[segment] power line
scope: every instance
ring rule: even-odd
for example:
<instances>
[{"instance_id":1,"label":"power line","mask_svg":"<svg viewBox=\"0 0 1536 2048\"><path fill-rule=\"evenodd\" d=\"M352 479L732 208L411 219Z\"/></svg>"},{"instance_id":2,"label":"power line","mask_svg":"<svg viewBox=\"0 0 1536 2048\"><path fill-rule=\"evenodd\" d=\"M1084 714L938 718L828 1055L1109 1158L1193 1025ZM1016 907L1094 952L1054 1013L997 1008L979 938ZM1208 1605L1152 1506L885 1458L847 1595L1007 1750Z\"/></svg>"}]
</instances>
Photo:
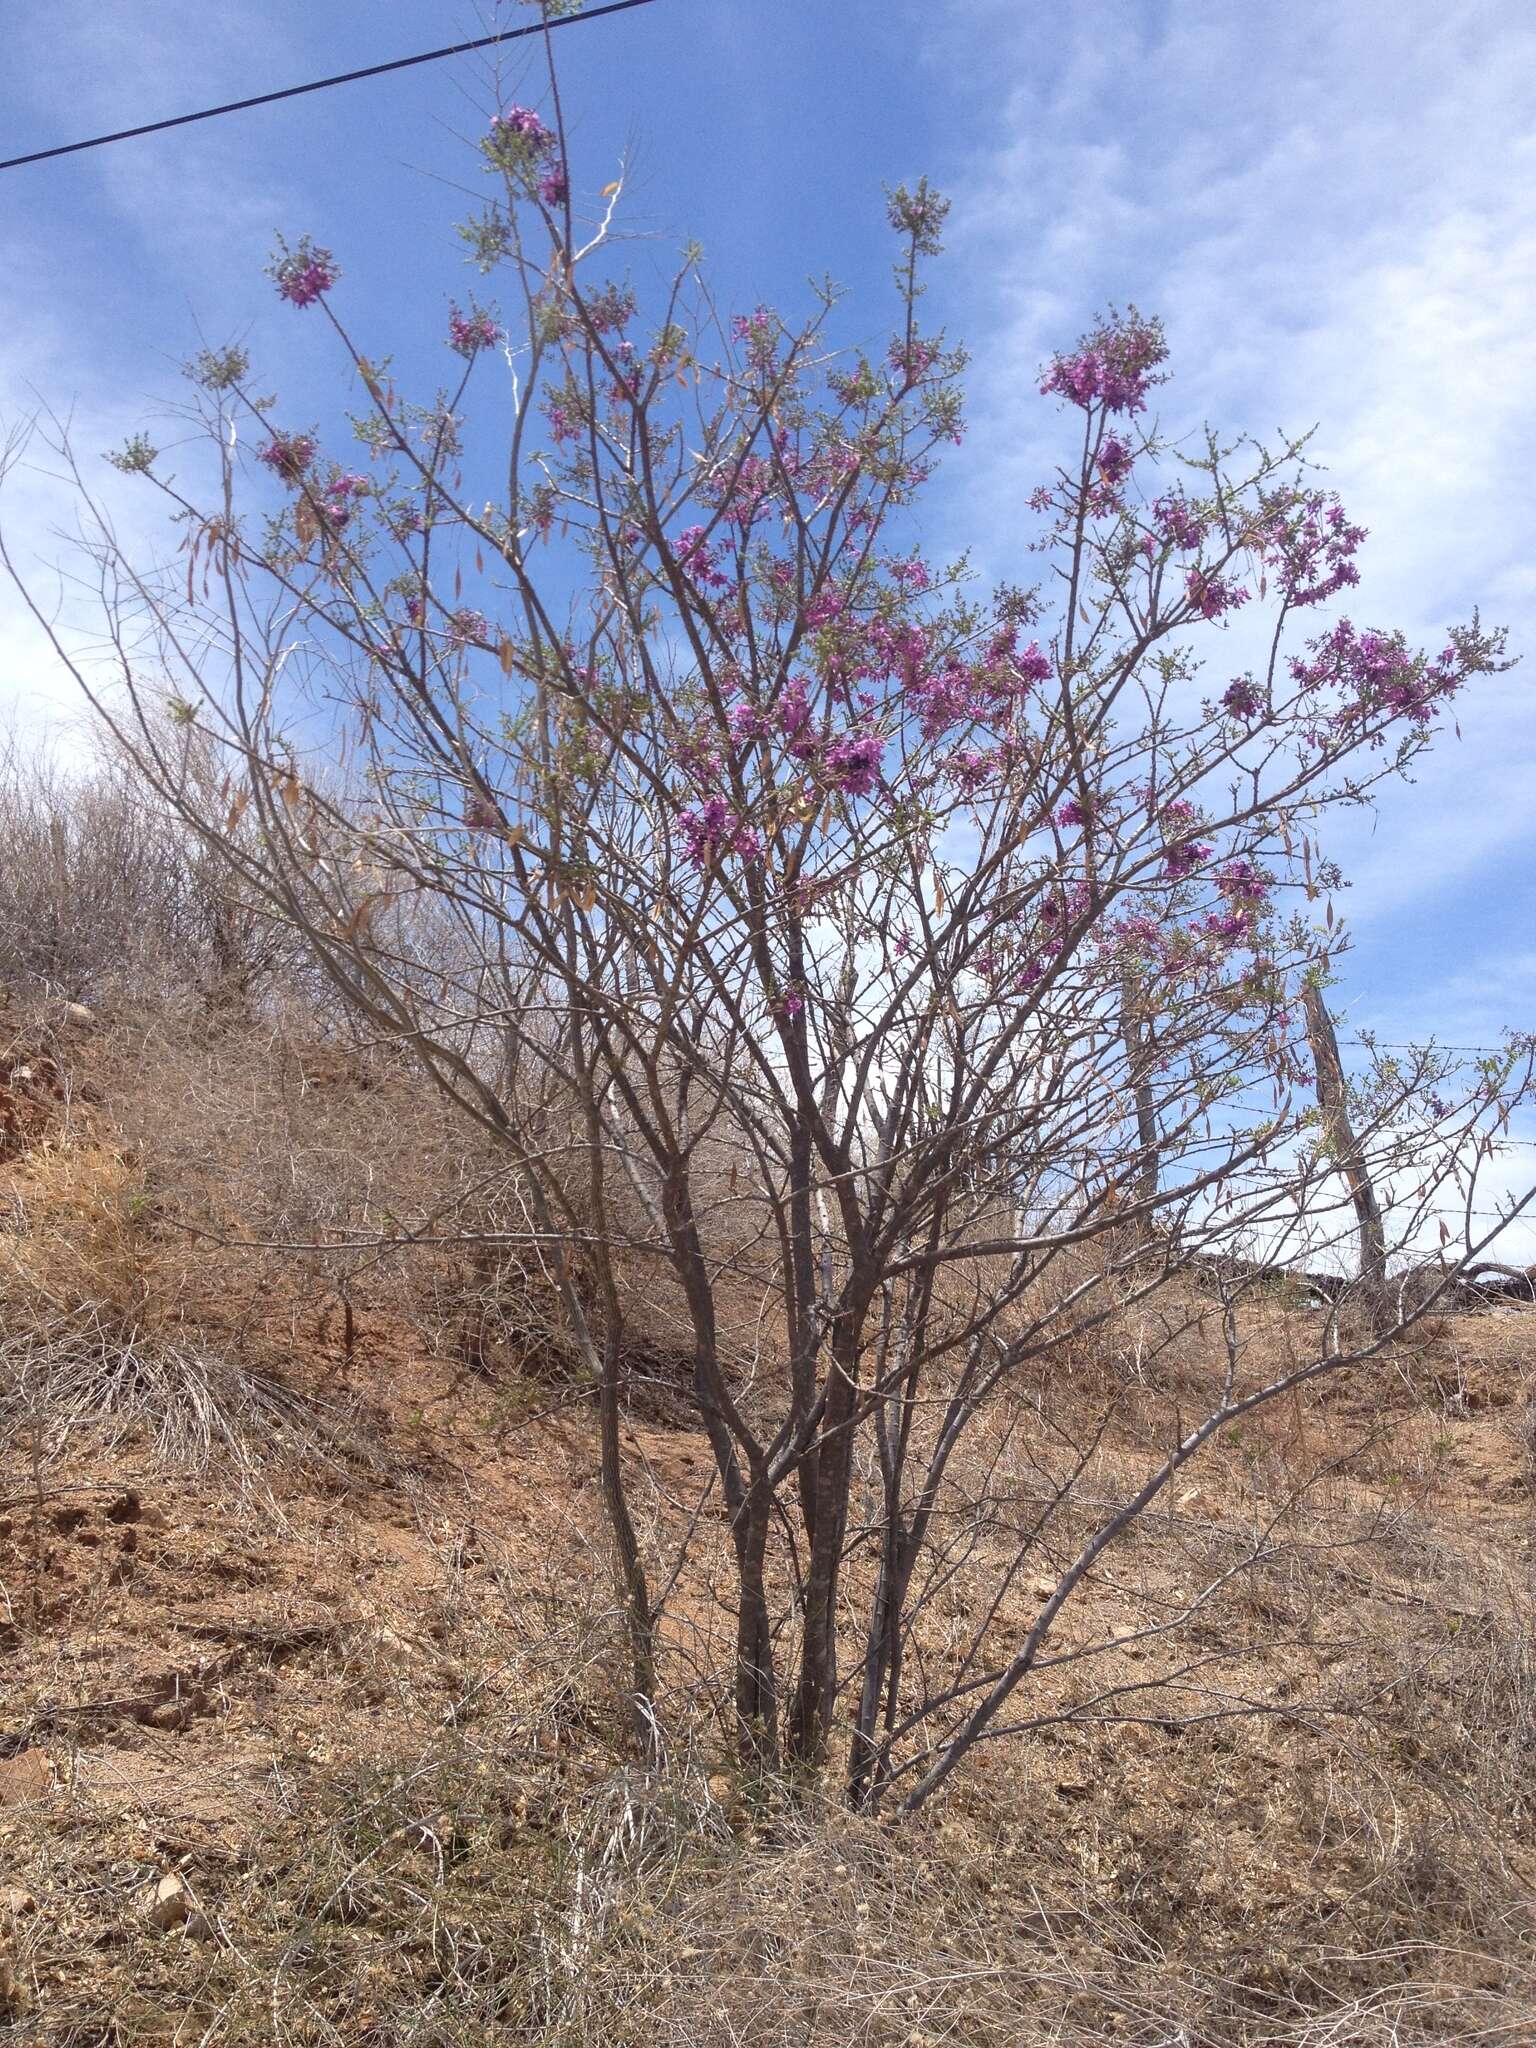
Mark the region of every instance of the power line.
<instances>
[{"instance_id":1,"label":"power line","mask_svg":"<svg viewBox=\"0 0 1536 2048\"><path fill-rule=\"evenodd\" d=\"M1373 1036L1348 1035L1340 1034L1340 1043L1365 1046L1378 1050L1390 1050L1477 1053L1506 1053L1512 1048L1507 1044L1455 1044L1432 1040L1417 1042L1390 1041Z\"/></svg>"},{"instance_id":2,"label":"power line","mask_svg":"<svg viewBox=\"0 0 1536 2048\"><path fill-rule=\"evenodd\" d=\"M360 68L194 112L144 124L0 161L0 172L171 129L489 47L536 34L594 20L623 11L653 4L653 0L606 0L604 4L579 13L508 29L491 35Z\"/></svg>"}]
</instances>

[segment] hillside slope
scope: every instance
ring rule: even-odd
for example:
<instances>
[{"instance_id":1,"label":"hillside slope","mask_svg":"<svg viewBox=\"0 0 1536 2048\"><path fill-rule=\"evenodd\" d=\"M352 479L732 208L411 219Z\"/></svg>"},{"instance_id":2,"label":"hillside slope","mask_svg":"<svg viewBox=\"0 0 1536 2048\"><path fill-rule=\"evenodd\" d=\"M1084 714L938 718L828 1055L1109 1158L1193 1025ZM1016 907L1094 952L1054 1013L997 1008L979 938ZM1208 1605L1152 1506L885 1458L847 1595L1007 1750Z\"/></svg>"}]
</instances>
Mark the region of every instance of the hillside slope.
<instances>
[{"instance_id":1,"label":"hillside slope","mask_svg":"<svg viewBox=\"0 0 1536 2048\"><path fill-rule=\"evenodd\" d=\"M384 1162L441 1187L474 1174L396 1075L275 1037L113 1033L56 1023L12 1028L0 1070L0 1656L0 2042L41 2043L828 2043L1418 2044L1524 2042L1536 2036L1536 1697L1529 1417L1536 1311L1448 1317L1345 1388L1307 1396L1203 1461L1192 1483L1084 1593L1067 1641L1113 1636L1251 1534L1275 1497L1297 1494L1284 1548L1178 1639L1133 1642L1108 1670L1124 1710L1083 1705L1072 1664L1040 1681L1038 1729L980 1752L921 1821L890 1827L848 1816L830 1794L742 1781L709 1713L728 1618L708 1564L676 1590L669 1641L677 1681L665 1768L645 1775L627 1755L618 1618L596 1484L595 1419L531 1280L444 1253L349 1265L259 1247L309 1216L317 1244L381 1196ZM711 1513L708 1450L658 1346L623 1437L653 1528ZM1110 1355L1062 1360L1050 1399L1090 1408L1118 1363ZM1133 1384L1101 1446L1106 1472L1143 1446ZM1305 1312L1271 1303L1251 1342L1306 1342ZM950 1620L970 1620L983 1587L957 1578ZM1211 1364L1194 1350L1181 1365L1194 1393Z\"/></svg>"}]
</instances>

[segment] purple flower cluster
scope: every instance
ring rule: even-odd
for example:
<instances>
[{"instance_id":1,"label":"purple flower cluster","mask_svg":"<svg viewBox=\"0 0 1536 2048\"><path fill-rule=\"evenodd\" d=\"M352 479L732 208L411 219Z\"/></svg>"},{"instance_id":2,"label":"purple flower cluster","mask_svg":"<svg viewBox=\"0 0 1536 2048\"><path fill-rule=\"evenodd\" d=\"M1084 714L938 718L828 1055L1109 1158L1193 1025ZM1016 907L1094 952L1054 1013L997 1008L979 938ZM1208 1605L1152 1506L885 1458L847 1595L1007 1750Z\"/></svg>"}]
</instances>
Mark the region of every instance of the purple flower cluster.
<instances>
[{"instance_id":1,"label":"purple flower cluster","mask_svg":"<svg viewBox=\"0 0 1536 2048\"><path fill-rule=\"evenodd\" d=\"M739 460L732 475L710 490L709 495L728 521L744 531L750 528L778 489L778 479L772 462L762 456L747 454Z\"/></svg>"},{"instance_id":2,"label":"purple flower cluster","mask_svg":"<svg viewBox=\"0 0 1536 2048\"><path fill-rule=\"evenodd\" d=\"M893 338L889 346L887 358L891 368L915 382L930 369L941 353L939 342L914 336L910 343L899 337Z\"/></svg>"},{"instance_id":3,"label":"purple flower cluster","mask_svg":"<svg viewBox=\"0 0 1536 2048\"><path fill-rule=\"evenodd\" d=\"M995 638L980 661L969 663L951 659L940 668L924 669L920 664L925 649L919 644L901 650L910 656L905 677L907 699L920 720L924 738L935 739L960 726L987 722L1014 713L1033 686L1050 678L1052 665L1034 641L1020 652L1011 627Z\"/></svg>"},{"instance_id":4,"label":"purple flower cluster","mask_svg":"<svg viewBox=\"0 0 1536 2048\"><path fill-rule=\"evenodd\" d=\"M483 146L488 159L500 170L518 176L526 188L531 187L548 206L562 205L568 196L568 182L565 164L557 154L557 139L534 111L514 104L493 120Z\"/></svg>"},{"instance_id":5,"label":"purple flower cluster","mask_svg":"<svg viewBox=\"0 0 1536 2048\"><path fill-rule=\"evenodd\" d=\"M734 854L750 859L761 853L761 842L757 833L741 821L722 798L714 798L698 809L689 808L680 813L678 821L688 859L694 867L702 871L725 854Z\"/></svg>"},{"instance_id":6,"label":"purple flower cluster","mask_svg":"<svg viewBox=\"0 0 1536 2048\"><path fill-rule=\"evenodd\" d=\"M1105 437L1099 449L1098 467L1105 484L1112 490L1117 491L1129 475L1133 461L1133 455L1129 445L1112 434Z\"/></svg>"},{"instance_id":7,"label":"purple flower cluster","mask_svg":"<svg viewBox=\"0 0 1536 2048\"><path fill-rule=\"evenodd\" d=\"M931 580L928 568L920 558L914 556L908 559L892 561L889 565L889 573L893 582L906 592L920 593L928 589Z\"/></svg>"},{"instance_id":8,"label":"purple flower cluster","mask_svg":"<svg viewBox=\"0 0 1536 2048\"><path fill-rule=\"evenodd\" d=\"M483 613L470 609L461 609L449 615L445 623L449 644L460 648L470 644L484 644L488 634L488 623Z\"/></svg>"},{"instance_id":9,"label":"purple flower cluster","mask_svg":"<svg viewBox=\"0 0 1536 2048\"><path fill-rule=\"evenodd\" d=\"M842 593L831 586L824 586L806 607L804 618L807 628L814 630L830 623L843 613L845 601Z\"/></svg>"},{"instance_id":10,"label":"purple flower cluster","mask_svg":"<svg viewBox=\"0 0 1536 2048\"><path fill-rule=\"evenodd\" d=\"M998 757L996 751L981 752L974 749L959 749L951 758L949 764L949 776L955 788L964 797L972 797L995 778L998 767Z\"/></svg>"},{"instance_id":11,"label":"purple flower cluster","mask_svg":"<svg viewBox=\"0 0 1536 2048\"><path fill-rule=\"evenodd\" d=\"M1193 928L1193 935L1223 950L1254 941L1258 918L1267 907L1271 878L1245 859L1236 859L1217 870L1213 878L1222 900L1220 908L1205 915Z\"/></svg>"},{"instance_id":12,"label":"purple flower cluster","mask_svg":"<svg viewBox=\"0 0 1536 2048\"><path fill-rule=\"evenodd\" d=\"M678 566L699 590L719 590L728 587L729 578L718 566L714 549L705 539L706 527L700 523L683 530L674 546Z\"/></svg>"},{"instance_id":13,"label":"purple flower cluster","mask_svg":"<svg viewBox=\"0 0 1536 2048\"><path fill-rule=\"evenodd\" d=\"M1107 412L1136 412L1142 410L1157 367L1166 358L1167 349L1159 323L1143 320L1132 310L1123 318L1112 319L1086 338L1074 354L1054 356L1040 386L1042 395L1059 394L1085 410L1101 404Z\"/></svg>"},{"instance_id":14,"label":"purple flower cluster","mask_svg":"<svg viewBox=\"0 0 1536 2048\"><path fill-rule=\"evenodd\" d=\"M512 104L505 112L493 118L487 142L500 156L521 163L537 160L549 154L555 143L554 135L533 110Z\"/></svg>"},{"instance_id":15,"label":"purple flower cluster","mask_svg":"<svg viewBox=\"0 0 1536 2048\"><path fill-rule=\"evenodd\" d=\"M1271 878L1244 857L1229 862L1216 871L1215 882L1218 889L1229 901L1255 911L1266 902Z\"/></svg>"},{"instance_id":16,"label":"purple flower cluster","mask_svg":"<svg viewBox=\"0 0 1536 2048\"><path fill-rule=\"evenodd\" d=\"M1160 497L1152 506L1152 517L1157 536L1165 544L1188 550L1198 547L1204 538L1205 528L1182 495L1175 493Z\"/></svg>"},{"instance_id":17,"label":"purple flower cluster","mask_svg":"<svg viewBox=\"0 0 1536 2048\"><path fill-rule=\"evenodd\" d=\"M1287 602L1297 607L1316 604L1359 582L1359 572L1352 558L1367 537L1366 529L1350 523L1336 494L1300 490L1288 494L1273 507L1264 545L1265 559L1278 568L1281 588Z\"/></svg>"},{"instance_id":18,"label":"purple flower cluster","mask_svg":"<svg viewBox=\"0 0 1536 2048\"><path fill-rule=\"evenodd\" d=\"M481 348L494 346L502 337L503 330L488 313L472 308L467 314L455 306L450 309L448 339L450 348L467 359L472 358Z\"/></svg>"},{"instance_id":19,"label":"purple flower cluster","mask_svg":"<svg viewBox=\"0 0 1536 2048\"><path fill-rule=\"evenodd\" d=\"M857 797L872 796L879 786L884 747L879 735L867 729L848 734L836 740L827 748L823 757L823 774L829 785L843 795Z\"/></svg>"},{"instance_id":20,"label":"purple flower cluster","mask_svg":"<svg viewBox=\"0 0 1536 2048\"><path fill-rule=\"evenodd\" d=\"M748 361L757 371L766 372L774 367L782 325L778 315L770 308L760 305L750 314L734 315L731 322L732 339L743 347Z\"/></svg>"},{"instance_id":21,"label":"purple flower cluster","mask_svg":"<svg viewBox=\"0 0 1536 2048\"><path fill-rule=\"evenodd\" d=\"M1462 681L1456 647L1448 646L1432 661L1410 655L1401 637L1370 631L1358 632L1346 617L1328 633L1308 643L1308 656L1290 659L1291 678L1304 690L1336 689L1341 699L1333 721L1338 728L1376 716L1403 717L1421 726L1428 723L1435 706L1455 693Z\"/></svg>"},{"instance_id":22,"label":"purple flower cluster","mask_svg":"<svg viewBox=\"0 0 1536 2048\"><path fill-rule=\"evenodd\" d=\"M339 268L329 250L316 246L306 236L293 251L286 250L268 266L280 297L296 307L305 308L321 299L335 284L340 275Z\"/></svg>"},{"instance_id":23,"label":"purple flower cluster","mask_svg":"<svg viewBox=\"0 0 1536 2048\"><path fill-rule=\"evenodd\" d=\"M1083 804L1074 799L1070 799L1060 805L1055 815L1056 824L1064 829L1072 829L1085 826L1089 823L1089 812Z\"/></svg>"},{"instance_id":24,"label":"purple flower cluster","mask_svg":"<svg viewBox=\"0 0 1536 2048\"><path fill-rule=\"evenodd\" d=\"M1213 848L1208 844L1191 839L1173 841L1165 849L1164 874L1167 879L1176 881L1184 879L1208 862L1213 855Z\"/></svg>"},{"instance_id":25,"label":"purple flower cluster","mask_svg":"<svg viewBox=\"0 0 1536 2048\"><path fill-rule=\"evenodd\" d=\"M304 475L314 460L317 445L313 437L305 434L288 434L274 433L273 438L259 453L258 459L285 482L295 483Z\"/></svg>"},{"instance_id":26,"label":"purple flower cluster","mask_svg":"<svg viewBox=\"0 0 1536 2048\"><path fill-rule=\"evenodd\" d=\"M1186 596L1192 608L1207 620L1215 621L1248 601L1249 591L1218 575L1194 567L1186 576Z\"/></svg>"},{"instance_id":27,"label":"purple flower cluster","mask_svg":"<svg viewBox=\"0 0 1536 2048\"><path fill-rule=\"evenodd\" d=\"M1248 722L1258 719L1264 711L1264 700L1251 677L1240 677L1231 683L1221 697L1222 708L1233 718Z\"/></svg>"},{"instance_id":28,"label":"purple flower cluster","mask_svg":"<svg viewBox=\"0 0 1536 2048\"><path fill-rule=\"evenodd\" d=\"M337 472L327 481L319 495L319 509L327 529L338 533L350 521L355 501L369 494L370 487L366 478L354 473Z\"/></svg>"}]
</instances>

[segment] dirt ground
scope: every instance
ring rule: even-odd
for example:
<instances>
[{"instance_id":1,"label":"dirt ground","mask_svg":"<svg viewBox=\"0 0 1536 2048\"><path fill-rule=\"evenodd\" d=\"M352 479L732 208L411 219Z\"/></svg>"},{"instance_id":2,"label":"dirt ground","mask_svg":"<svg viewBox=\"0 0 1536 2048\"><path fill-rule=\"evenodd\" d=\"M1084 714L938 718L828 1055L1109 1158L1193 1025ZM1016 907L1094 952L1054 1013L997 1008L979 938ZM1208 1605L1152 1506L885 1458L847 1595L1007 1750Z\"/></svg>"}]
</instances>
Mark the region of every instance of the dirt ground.
<instances>
[{"instance_id":1,"label":"dirt ground","mask_svg":"<svg viewBox=\"0 0 1536 2048\"><path fill-rule=\"evenodd\" d=\"M268 1274L238 1300L213 1250L175 1238L177 1345L144 1343L139 1396L92 1409L90 1347L25 1377L17 1281L0 1338L14 1375L0 1474L0 2042L22 2044L382 2043L1019 2044L1506 2044L1536 2041L1536 1711L1530 1398L1536 1375L1536 1310L1448 1317L1360 1379L1297 1399L1248 1438L1218 1446L1063 1618L1066 1645L1131 1635L1297 1476L1308 1482L1282 1553L1176 1641L1133 1642L1096 1662L1136 1710L1089 1710L1074 1665L1042 1681L1039 1728L977 1752L946 1801L896 1826L740 1778L703 1708L730 1621L705 1558L669 1622L680 1708L664 1770L641 1774L628 1756L612 1571L600 1511L592 1403L525 1349L452 1346L399 1288L359 1289L349 1310L314 1275ZM0 1210L27 1285L62 1288L59 1245L142 1291L161 1251L141 1245L145 1156L37 1058L0 1086ZM650 1394L629 1418L623 1446L655 1545L700 1508L710 1460L685 1403ZM1166 1381L1125 1403L1095 1471L1106 1487L1144 1455L1152 1405L1181 1397ZM983 1593L961 1579L927 1649L938 1660ZM1305 1345L1305 1314L1272 1304L1254 1341ZM1098 1394L1088 1367L1053 1387L1064 1412ZM1025 1582L995 1624L1012 1629L1036 1596ZM1218 1694L1242 1713L1190 1711Z\"/></svg>"}]
</instances>

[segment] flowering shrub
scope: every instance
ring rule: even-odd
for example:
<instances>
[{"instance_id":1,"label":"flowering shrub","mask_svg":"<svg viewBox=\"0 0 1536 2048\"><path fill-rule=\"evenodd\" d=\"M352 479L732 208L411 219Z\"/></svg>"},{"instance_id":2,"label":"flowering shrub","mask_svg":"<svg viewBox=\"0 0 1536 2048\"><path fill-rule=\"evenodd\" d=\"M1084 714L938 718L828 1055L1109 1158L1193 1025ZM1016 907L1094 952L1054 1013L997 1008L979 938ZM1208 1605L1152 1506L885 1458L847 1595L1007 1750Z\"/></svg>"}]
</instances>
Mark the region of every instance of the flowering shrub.
<instances>
[{"instance_id":1,"label":"flowering shrub","mask_svg":"<svg viewBox=\"0 0 1536 2048\"><path fill-rule=\"evenodd\" d=\"M853 1797L925 1799L1029 1677L1073 1583L1070 1571L1015 1655L976 1643L968 1690L925 1692L906 1655L948 1456L1002 1386L1102 1312L1088 1280L1063 1303L1052 1260L1094 1242L1108 1286L1150 1291L1186 1263L1327 1210L1305 1108L1301 1003L1337 942L1317 821L1411 769L1453 697L1502 663L1502 640L1472 620L1433 654L1319 609L1359 583L1364 531L1308 480L1302 444L1192 457L1138 419L1171 373L1161 327L1133 310L1104 319L1042 369L1040 393L1067 413L1055 469L1032 495L1042 585L985 592L919 544L915 510L940 458L964 432L959 353L914 319L946 208L925 183L889 195L898 295L888 340L843 350L830 294L803 321L762 305L720 321L689 257L664 291L642 293L618 271L605 218L567 249L567 146L551 117L510 106L481 144L495 195L463 238L525 306L510 445L482 447L473 409L481 360L503 331L476 306L448 316L459 390L412 405L334 321L367 394L368 477L320 460L318 437L276 433L242 372L200 386L226 463L233 415L290 494L261 541L164 487L235 593L217 643L242 649L241 689L216 711L262 826L262 886L374 1030L406 1046L504 1151L604 1407L605 1488L631 1631L637 1740L655 1736L655 1612L617 1450L624 1303L616 1261L642 1252L672 1274L737 1570L734 1733L750 1761L822 1764L846 1709ZM744 1404L720 1334L724 1278L754 1272L788 1360L780 1387L761 1374ZM877 1559L855 1686L839 1662L854 1471L879 1494ZM752 1186L754 1252L726 1259L710 1237L722 1202L700 1177L703 1132ZM367 937L378 900L433 902L453 943L439 956ZM1383 1088L1371 1128L1383 1151L1430 1172L1405 1079ZM336 283L332 256L304 242L273 260L283 299L311 306ZM297 729L328 734L352 771L333 788L289 765ZM1265 661L1235 678L1220 668L1225 624L1263 613ZM1178 1438L1142 1507L1229 1416L1225 1410ZM944 1427L913 1435L902 1418L929 1398ZM154 449L131 442L121 466L158 478ZM622 1182L640 1220L616 1221L611 1189ZM1082 1510L1104 1545L1124 1525Z\"/></svg>"}]
</instances>

